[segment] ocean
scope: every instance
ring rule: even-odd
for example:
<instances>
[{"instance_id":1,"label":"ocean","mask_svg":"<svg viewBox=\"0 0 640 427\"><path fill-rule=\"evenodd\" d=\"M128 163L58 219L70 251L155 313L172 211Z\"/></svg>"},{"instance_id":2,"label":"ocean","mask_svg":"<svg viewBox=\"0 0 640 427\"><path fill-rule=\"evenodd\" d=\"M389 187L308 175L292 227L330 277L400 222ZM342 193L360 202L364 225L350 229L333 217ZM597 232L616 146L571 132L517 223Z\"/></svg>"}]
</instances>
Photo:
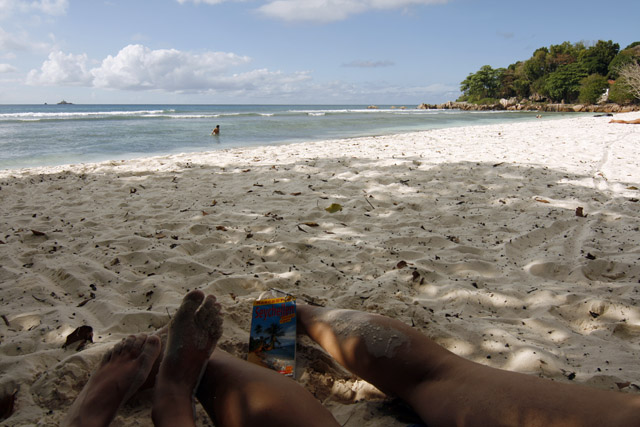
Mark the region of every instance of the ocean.
<instances>
[{"instance_id":1,"label":"ocean","mask_svg":"<svg viewBox=\"0 0 640 427\"><path fill-rule=\"evenodd\" d=\"M189 152L199 152L230 148L394 134L438 128L528 120L535 120L536 112L465 112L457 110L420 110L411 105L404 109L400 106L379 106L376 110L360 105L83 105L67 104L63 105L0 105L0 169L11 169L93 162ZM220 134L212 137L211 132L216 125L220 125Z\"/></svg>"}]
</instances>

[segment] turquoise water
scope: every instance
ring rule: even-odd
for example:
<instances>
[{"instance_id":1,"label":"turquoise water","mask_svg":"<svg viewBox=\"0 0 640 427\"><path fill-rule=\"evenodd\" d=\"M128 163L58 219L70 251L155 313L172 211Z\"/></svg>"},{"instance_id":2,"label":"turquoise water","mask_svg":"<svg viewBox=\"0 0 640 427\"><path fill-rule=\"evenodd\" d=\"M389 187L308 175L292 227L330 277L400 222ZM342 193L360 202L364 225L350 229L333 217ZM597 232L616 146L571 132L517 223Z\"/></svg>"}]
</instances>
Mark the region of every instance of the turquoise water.
<instances>
[{"instance_id":1,"label":"turquoise water","mask_svg":"<svg viewBox=\"0 0 640 427\"><path fill-rule=\"evenodd\" d=\"M527 120L535 120L536 112L464 112L456 110L418 110L413 107L404 109L381 106L377 109L368 109L364 106L352 105L174 105L0 105L0 169L45 166L124 159L187 152L198 152L228 148L393 134L447 127ZM219 136L211 136L211 130L218 124L222 129Z\"/></svg>"}]
</instances>

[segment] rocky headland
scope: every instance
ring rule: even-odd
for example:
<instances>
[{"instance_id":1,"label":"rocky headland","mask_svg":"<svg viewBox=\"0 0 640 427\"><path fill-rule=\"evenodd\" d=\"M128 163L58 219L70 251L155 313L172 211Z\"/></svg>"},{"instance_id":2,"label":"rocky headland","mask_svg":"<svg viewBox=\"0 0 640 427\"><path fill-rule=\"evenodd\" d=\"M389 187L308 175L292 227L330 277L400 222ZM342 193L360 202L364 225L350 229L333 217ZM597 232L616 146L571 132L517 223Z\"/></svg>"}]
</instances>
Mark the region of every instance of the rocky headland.
<instances>
[{"instance_id":1,"label":"rocky headland","mask_svg":"<svg viewBox=\"0 0 640 427\"><path fill-rule=\"evenodd\" d=\"M437 104L428 104L424 103L418 106L418 109L458 109L468 111L529 111L552 112L587 112L610 113L623 113L627 112L640 111L640 105L621 105L612 103L588 105L582 104L542 103L525 100L518 101L515 97L510 99L502 99L498 102L494 104L476 104L465 102L459 102L449 101L445 103Z\"/></svg>"}]
</instances>

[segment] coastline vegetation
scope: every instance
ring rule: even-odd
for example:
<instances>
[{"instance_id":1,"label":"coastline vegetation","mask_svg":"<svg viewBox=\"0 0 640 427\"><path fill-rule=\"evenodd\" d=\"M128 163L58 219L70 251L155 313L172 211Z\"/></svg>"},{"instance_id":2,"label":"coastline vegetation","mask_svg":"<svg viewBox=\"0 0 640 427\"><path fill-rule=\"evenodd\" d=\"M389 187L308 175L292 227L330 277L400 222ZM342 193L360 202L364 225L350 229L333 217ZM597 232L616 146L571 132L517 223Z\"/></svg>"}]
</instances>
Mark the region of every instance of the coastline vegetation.
<instances>
[{"instance_id":1,"label":"coastline vegetation","mask_svg":"<svg viewBox=\"0 0 640 427\"><path fill-rule=\"evenodd\" d=\"M500 99L518 98L534 102L595 104L603 102L609 102L622 105L640 104L640 41L633 43L621 50L617 42L600 40L589 46L583 42L573 43L567 42L537 49L529 59L511 64L506 68L493 68L489 65L484 65L475 73L469 74L461 84L462 96L456 101L477 104L495 104Z\"/></svg>"}]
</instances>

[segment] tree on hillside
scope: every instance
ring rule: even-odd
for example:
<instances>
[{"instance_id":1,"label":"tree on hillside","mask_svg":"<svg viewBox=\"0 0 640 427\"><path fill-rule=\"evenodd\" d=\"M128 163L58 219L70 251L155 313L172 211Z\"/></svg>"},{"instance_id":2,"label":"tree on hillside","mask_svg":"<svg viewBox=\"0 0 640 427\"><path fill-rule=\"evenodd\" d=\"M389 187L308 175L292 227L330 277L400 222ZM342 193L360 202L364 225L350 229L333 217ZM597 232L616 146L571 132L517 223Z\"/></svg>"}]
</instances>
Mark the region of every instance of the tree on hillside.
<instances>
[{"instance_id":1,"label":"tree on hillside","mask_svg":"<svg viewBox=\"0 0 640 427\"><path fill-rule=\"evenodd\" d=\"M586 71L589 75L596 74L603 76L607 75L611 61L615 58L619 51L619 44L614 43L610 40L606 42L599 40L595 45L585 50L580 52L579 61L584 67Z\"/></svg>"},{"instance_id":2,"label":"tree on hillside","mask_svg":"<svg viewBox=\"0 0 640 427\"><path fill-rule=\"evenodd\" d=\"M577 100L579 93L582 80L587 77L587 73L582 65L574 62L559 68L548 76L544 88L545 94L553 101L558 102L562 101L567 102L572 102Z\"/></svg>"},{"instance_id":3,"label":"tree on hillside","mask_svg":"<svg viewBox=\"0 0 640 427\"><path fill-rule=\"evenodd\" d=\"M549 73L549 65L547 59L549 52L548 48L540 48L535 51L531 58L524 62L524 68L523 72L526 77L530 82L534 82L545 75Z\"/></svg>"},{"instance_id":4,"label":"tree on hillside","mask_svg":"<svg viewBox=\"0 0 640 427\"><path fill-rule=\"evenodd\" d=\"M630 45L616 55L610 63L608 69L608 74L607 74L610 79L617 79L619 74L619 70L624 66L630 63L640 63L640 42L635 42Z\"/></svg>"},{"instance_id":5,"label":"tree on hillside","mask_svg":"<svg viewBox=\"0 0 640 427\"><path fill-rule=\"evenodd\" d=\"M548 69L551 73L563 66L571 64L577 61L581 53L586 49L584 43L580 42L573 44L569 42L565 42L559 45L552 45L549 49L549 55L547 55L547 61L549 65Z\"/></svg>"},{"instance_id":6,"label":"tree on hillside","mask_svg":"<svg viewBox=\"0 0 640 427\"><path fill-rule=\"evenodd\" d=\"M523 98L529 97L531 93L531 81L526 77L525 62L518 62L513 65L513 79L511 82L511 86L509 89L514 95Z\"/></svg>"},{"instance_id":7,"label":"tree on hillside","mask_svg":"<svg viewBox=\"0 0 640 427\"><path fill-rule=\"evenodd\" d=\"M505 71L504 68L493 69L490 65L485 65L477 72L473 74L469 74L467 78L461 83L461 90L463 94L459 100L473 102L477 102L486 99L492 99L497 98L502 76Z\"/></svg>"},{"instance_id":8,"label":"tree on hillside","mask_svg":"<svg viewBox=\"0 0 640 427\"><path fill-rule=\"evenodd\" d=\"M628 89L628 90L635 98L640 99L640 66L637 62L633 62L626 65L621 68L619 72L619 78Z\"/></svg>"},{"instance_id":9,"label":"tree on hillside","mask_svg":"<svg viewBox=\"0 0 640 427\"><path fill-rule=\"evenodd\" d=\"M618 78L610 87L608 97L608 101L614 103L621 105L625 105L633 103L634 99L634 96L630 94L628 87Z\"/></svg>"},{"instance_id":10,"label":"tree on hillside","mask_svg":"<svg viewBox=\"0 0 640 427\"><path fill-rule=\"evenodd\" d=\"M640 65L640 42L634 42L621 51L619 45L610 40L606 41L600 40L590 46L582 42L574 43L566 42L536 49L530 59L513 63L506 68L495 69L488 65L483 66L478 72L470 74L461 84L462 96L457 100L478 103L494 103L497 98L509 98L513 97L526 98L530 101L575 102L580 98L583 102L598 102L597 94L609 87L610 100L621 104L633 102L634 98L629 91L631 87L627 82L620 79L614 83L607 80L617 80L620 70L629 64Z\"/></svg>"},{"instance_id":11,"label":"tree on hillside","mask_svg":"<svg viewBox=\"0 0 640 427\"><path fill-rule=\"evenodd\" d=\"M582 80L579 92L579 101L584 104L597 104L605 92L609 88L609 84L607 78L599 74L593 74Z\"/></svg>"}]
</instances>

